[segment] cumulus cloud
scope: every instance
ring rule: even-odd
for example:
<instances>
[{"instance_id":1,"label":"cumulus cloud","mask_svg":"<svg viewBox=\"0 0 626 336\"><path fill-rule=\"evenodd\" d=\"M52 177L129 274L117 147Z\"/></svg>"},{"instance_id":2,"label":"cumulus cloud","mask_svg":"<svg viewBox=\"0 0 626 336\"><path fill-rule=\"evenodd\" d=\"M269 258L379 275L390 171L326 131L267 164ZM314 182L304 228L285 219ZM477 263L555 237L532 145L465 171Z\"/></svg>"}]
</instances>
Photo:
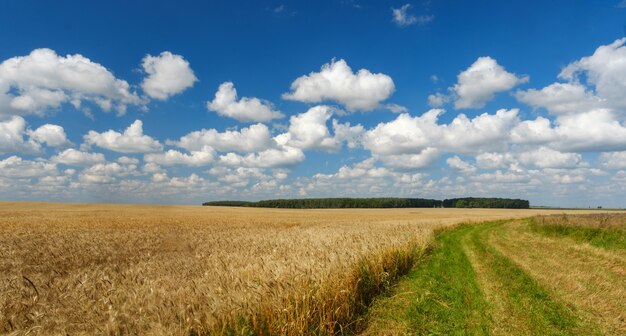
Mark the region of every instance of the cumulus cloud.
<instances>
[{"instance_id":1,"label":"cumulus cloud","mask_svg":"<svg viewBox=\"0 0 626 336\"><path fill-rule=\"evenodd\" d=\"M50 163L44 160L24 160L20 157L16 156L11 156L3 160L0 160L0 176L12 178L30 178L57 175L58 173L55 163Z\"/></svg>"},{"instance_id":2,"label":"cumulus cloud","mask_svg":"<svg viewBox=\"0 0 626 336\"><path fill-rule=\"evenodd\" d=\"M551 114L556 116L553 125L547 119L540 117L533 121L524 121L513 131L513 140L517 143L529 143L542 144L561 151L583 152L590 151L626 151L626 126L622 120L626 109L626 99L623 94L626 89L626 37L615 41L609 45L599 46L592 56L584 57L564 67L558 77L565 82L556 82L538 90L532 89L517 92L516 96L519 101L536 108L544 108Z\"/></svg>"},{"instance_id":3,"label":"cumulus cloud","mask_svg":"<svg viewBox=\"0 0 626 336\"><path fill-rule=\"evenodd\" d=\"M101 153L95 153L85 152L70 148L65 150L54 156L51 159L52 162L59 163L67 165L82 166L92 165L98 163L105 162L105 156Z\"/></svg>"},{"instance_id":4,"label":"cumulus cloud","mask_svg":"<svg viewBox=\"0 0 626 336\"><path fill-rule=\"evenodd\" d=\"M571 63L562 69L558 78L565 81L551 84L539 90L532 89L524 91L517 91L516 96L519 101L534 107L541 107L558 116L585 113L592 110L607 109L611 110L615 113L623 115L626 110L626 98L623 94L626 88L626 38L616 40L612 44L600 46L591 56L585 57Z\"/></svg>"},{"instance_id":5,"label":"cumulus cloud","mask_svg":"<svg viewBox=\"0 0 626 336\"><path fill-rule=\"evenodd\" d=\"M365 148L370 150L374 153L382 155L417 153L421 151L432 144L434 139L431 135L430 132L437 128L436 122L438 117L444 110L432 110L418 117L413 117L408 114L401 114L395 120L385 123L381 123L374 128L366 132L363 137L363 143Z\"/></svg>"},{"instance_id":6,"label":"cumulus cloud","mask_svg":"<svg viewBox=\"0 0 626 336\"><path fill-rule=\"evenodd\" d=\"M527 120L519 122L511 131L511 142L518 144L527 144L531 145L536 144L544 144L558 140L558 134L552 127L550 120L543 117L539 117L534 120Z\"/></svg>"},{"instance_id":7,"label":"cumulus cloud","mask_svg":"<svg viewBox=\"0 0 626 336\"><path fill-rule=\"evenodd\" d=\"M600 154L600 159L602 166L603 166L609 169L626 169L626 151L620 152L609 152Z\"/></svg>"},{"instance_id":8,"label":"cumulus cloud","mask_svg":"<svg viewBox=\"0 0 626 336\"><path fill-rule=\"evenodd\" d=\"M449 102L451 98L450 97L449 95L446 95L442 93L436 93L428 96L428 103L430 107L436 108L441 107Z\"/></svg>"},{"instance_id":9,"label":"cumulus cloud","mask_svg":"<svg viewBox=\"0 0 626 336\"><path fill-rule=\"evenodd\" d=\"M500 109L494 114L484 113L471 119L463 114L458 115L450 124L444 126L443 131L443 141L444 147L451 151L461 153L472 153L477 151L478 149L483 150L491 148L506 148L506 141L508 140L510 131L519 121L518 116L519 110L515 109L508 110L504 109Z\"/></svg>"},{"instance_id":10,"label":"cumulus cloud","mask_svg":"<svg viewBox=\"0 0 626 336\"><path fill-rule=\"evenodd\" d=\"M83 170L79 175L79 180L84 183L89 184L110 184L118 181L118 178L137 174L136 170L137 166L133 164L127 165L116 162L112 162L108 163L97 163Z\"/></svg>"},{"instance_id":11,"label":"cumulus cloud","mask_svg":"<svg viewBox=\"0 0 626 336\"><path fill-rule=\"evenodd\" d=\"M220 156L219 161L220 163L228 166L245 167L272 168L293 166L304 161L305 156L301 149L283 145L281 145L277 148L272 148L256 153L251 153L244 156L234 153L230 153Z\"/></svg>"},{"instance_id":12,"label":"cumulus cloud","mask_svg":"<svg viewBox=\"0 0 626 336\"><path fill-rule=\"evenodd\" d=\"M354 149L360 146L362 141L363 134L365 133L365 129L362 125L358 124L353 126L349 123L339 123L337 120L333 119L333 127L335 135L336 140L341 143L346 142L348 148Z\"/></svg>"},{"instance_id":13,"label":"cumulus cloud","mask_svg":"<svg viewBox=\"0 0 626 336\"><path fill-rule=\"evenodd\" d=\"M24 136L26 129L26 121L21 117L15 116L5 121L0 121L0 153L23 152L37 152L40 148L40 144L32 140L25 141Z\"/></svg>"},{"instance_id":14,"label":"cumulus cloud","mask_svg":"<svg viewBox=\"0 0 626 336\"><path fill-rule=\"evenodd\" d=\"M364 147L377 155L418 154L430 147L457 153L472 153L478 151L484 151L490 148L506 148L506 140L508 139L510 130L515 126L518 120L518 110L499 110L493 115L485 113L471 119L463 114L459 115L448 124L438 124L438 118L445 110L433 109L420 116L413 117L407 114L402 114L392 121L380 124L365 133L363 137Z\"/></svg>"},{"instance_id":15,"label":"cumulus cloud","mask_svg":"<svg viewBox=\"0 0 626 336\"><path fill-rule=\"evenodd\" d=\"M574 168L582 165L582 156L577 153L564 153L545 147L541 147L531 151L520 153L518 156L520 163L526 166L532 166L542 168Z\"/></svg>"},{"instance_id":16,"label":"cumulus cloud","mask_svg":"<svg viewBox=\"0 0 626 336\"><path fill-rule=\"evenodd\" d=\"M49 124L45 124L33 131L29 131L27 132L32 140L39 143L44 143L48 146L53 147L62 147L67 146L72 144L67 138L66 134L62 126L55 125Z\"/></svg>"},{"instance_id":17,"label":"cumulus cloud","mask_svg":"<svg viewBox=\"0 0 626 336\"><path fill-rule=\"evenodd\" d=\"M417 153L413 154L378 155L374 154L374 158L382 161L384 165L391 167L402 169L417 169L429 167L441 156L441 152L439 149L432 147L427 147Z\"/></svg>"},{"instance_id":18,"label":"cumulus cloud","mask_svg":"<svg viewBox=\"0 0 626 336\"><path fill-rule=\"evenodd\" d=\"M296 79L291 85L292 92L283 94L283 98L308 103L317 103L325 101L335 101L345 106L350 111L369 111L379 107L381 102L389 98L396 88L391 77L381 73L372 73L366 69L361 69L355 75L344 59L323 65L320 72L312 72Z\"/></svg>"},{"instance_id":19,"label":"cumulus cloud","mask_svg":"<svg viewBox=\"0 0 626 336\"><path fill-rule=\"evenodd\" d=\"M601 105L602 101L591 92L584 86L579 83L554 83L540 90L532 89L524 91L518 91L515 96L519 101L536 108L542 107L547 109L551 113L555 115L572 114L587 111Z\"/></svg>"},{"instance_id":20,"label":"cumulus cloud","mask_svg":"<svg viewBox=\"0 0 626 336\"><path fill-rule=\"evenodd\" d=\"M463 160L459 157L455 155L455 156L451 157L446 160L446 163L452 168L462 173L467 174L473 173L477 170L474 166L467 162Z\"/></svg>"},{"instance_id":21,"label":"cumulus cloud","mask_svg":"<svg viewBox=\"0 0 626 336\"><path fill-rule=\"evenodd\" d=\"M371 159L368 159L357 163L352 166L343 166L334 174L330 175L318 174L317 176L318 178L323 177L330 178L343 179L347 180L348 179L376 178L386 177L392 175L392 172L386 168L382 167L376 167L374 164L375 160Z\"/></svg>"},{"instance_id":22,"label":"cumulus cloud","mask_svg":"<svg viewBox=\"0 0 626 336\"><path fill-rule=\"evenodd\" d=\"M35 130L28 129L26 121L21 116L14 116L4 121L0 121L0 153L35 153L41 151L41 145L45 144L50 147L63 147L71 144L68 139L63 128L57 125L47 124L41 126ZM29 139L24 139L26 135Z\"/></svg>"},{"instance_id":23,"label":"cumulus cloud","mask_svg":"<svg viewBox=\"0 0 626 336\"><path fill-rule=\"evenodd\" d=\"M182 153L176 150L169 150L163 153L152 153L144 155L144 162L166 166L179 165L184 165L193 167L204 166L213 162L214 160L214 154L210 151L192 151L190 154Z\"/></svg>"},{"instance_id":24,"label":"cumulus cloud","mask_svg":"<svg viewBox=\"0 0 626 336\"><path fill-rule=\"evenodd\" d=\"M451 89L455 99L455 108L459 109L466 108L483 108L487 102L492 99L496 93L506 91L521 83L528 82L528 76L519 77L512 73L508 72L491 57L479 57L469 68L459 74L457 78L457 82ZM434 97L432 102L438 102Z\"/></svg>"},{"instance_id":25,"label":"cumulus cloud","mask_svg":"<svg viewBox=\"0 0 626 336\"><path fill-rule=\"evenodd\" d=\"M157 56L146 55L141 63L144 70L148 75L143 81L141 85L144 92L151 98L161 100L165 100L174 95L178 94L191 87L198 80L195 75L188 62L182 56L173 54L168 51L166 51Z\"/></svg>"},{"instance_id":26,"label":"cumulus cloud","mask_svg":"<svg viewBox=\"0 0 626 336\"><path fill-rule=\"evenodd\" d=\"M84 100L95 104L107 111L113 108L120 114L125 113L127 105L141 105L146 104L138 95L130 90L130 86L126 81L118 79L106 68L79 54L63 56L58 56L54 50L42 48L33 50L29 55L10 58L0 63L0 113L12 115L26 115L31 114L42 115L49 109L59 108L63 104L68 102L78 109Z\"/></svg>"},{"instance_id":27,"label":"cumulus cloud","mask_svg":"<svg viewBox=\"0 0 626 336\"><path fill-rule=\"evenodd\" d=\"M143 124L141 120L136 120L122 133L111 130L101 133L94 131L89 131L87 135L84 136L85 145L89 146L93 145L113 151L123 153L142 153L157 152L162 150L162 145L156 140L149 136L143 134Z\"/></svg>"},{"instance_id":28,"label":"cumulus cloud","mask_svg":"<svg viewBox=\"0 0 626 336\"><path fill-rule=\"evenodd\" d=\"M384 195L394 196L403 195L414 195L422 191L426 183L423 179L423 174L419 173L405 172L398 172L385 167L376 166L376 160L373 158L369 158L351 165L345 165L338 169L337 172L329 174L316 174L310 178L300 178L293 185L299 190L299 194L303 196L313 195L321 197L336 197L339 195L349 197L363 197L363 195L375 195L379 196Z\"/></svg>"},{"instance_id":29,"label":"cumulus cloud","mask_svg":"<svg viewBox=\"0 0 626 336\"><path fill-rule=\"evenodd\" d=\"M584 57L566 66L559 75L560 78L570 81L579 81L584 76L588 85L594 87L596 93L599 98L607 101L609 107L620 109L626 107L626 98L623 93L626 91L626 45L626 38L621 38L609 45L599 46L592 56Z\"/></svg>"},{"instance_id":30,"label":"cumulus cloud","mask_svg":"<svg viewBox=\"0 0 626 336\"><path fill-rule=\"evenodd\" d=\"M611 110L603 109L598 109L579 114L562 116L558 118L554 131L557 135L557 139L550 145L557 149L565 151L585 152L586 151L615 151L626 150L626 126L622 123L618 121L615 115Z\"/></svg>"},{"instance_id":31,"label":"cumulus cloud","mask_svg":"<svg viewBox=\"0 0 626 336\"><path fill-rule=\"evenodd\" d=\"M477 155L475 158L477 166L482 169L502 169L508 167L512 164L516 162L512 154L508 153L487 152Z\"/></svg>"},{"instance_id":32,"label":"cumulus cloud","mask_svg":"<svg viewBox=\"0 0 626 336\"><path fill-rule=\"evenodd\" d=\"M207 103L207 108L223 116L235 119L242 122L263 122L278 118L282 118L285 115L275 110L271 103L252 97L243 97L238 100L237 93L232 82L225 82L220 85L214 99Z\"/></svg>"},{"instance_id":33,"label":"cumulus cloud","mask_svg":"<svg viewBox=\"0 0 626 336\"><path fill-rule=\"evenodd\" d=\"M283 141L290 146L296 147L304 150L317 149L330 151L334 151L338 150L340 146L340 142L330 135L329 129L326 124L334 112L332 107L321 105L310 108L307 112L290 117L290 125Z\"/></svg>"},{"instance_id":34,"label":"cumulus cloud","mask_svg":"<svg viewBox=\"0 0 626 336\"><path fill-rule=\"evenodd\" d=\"M232 151L245 153L261 151L275 146L276 144L271 135L270 131L266 125L259 123L242 129L238 131L235 130L220 132L214 129L204 129L192 132L182 137L177 141L169 141L166 143L191 151L199 151L207 146L220 151Z\"/></svg>"}]
</instances>

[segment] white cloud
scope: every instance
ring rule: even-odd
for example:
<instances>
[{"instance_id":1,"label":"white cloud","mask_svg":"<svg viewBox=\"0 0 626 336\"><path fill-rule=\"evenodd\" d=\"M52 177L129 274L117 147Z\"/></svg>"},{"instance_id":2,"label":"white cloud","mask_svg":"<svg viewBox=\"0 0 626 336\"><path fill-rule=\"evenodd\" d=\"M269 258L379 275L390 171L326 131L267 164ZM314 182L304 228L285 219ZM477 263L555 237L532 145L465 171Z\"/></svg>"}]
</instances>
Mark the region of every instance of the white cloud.
<instances>
[{"instance_id":1,"label":"white cloud","mask_svg":"<svg viewBox=\"0 0 626 336\"><path fill-rule=\"evenodd\" d=\"M613 151L626 150L626 126L619 122L616 118L615 114L606 109L600 109L574 115L565 115L558 118L556 127L554 129L558 136L557 140L551 145L555 148L564 151L573 151L577 152L588 151Z\"/></svg>"},{"instance_id":2,"label":"white cloud","mask_svg":"<svg viewBox=\"0 0 626 336\"><path fill-rule=\"evenodd\" d=\"M380 73L372 73L366 69L361 69L355 75L344 59L342 59L323 65L320 72L312 72L296 79L291 85L292 92L283 94L284 99L299 101L309 103L318 103L324 101L335 101L343 105L350 111L369 111L379 107L381 102L389 98L396 88L390 76Z\"/></svg>"},{"instance_id":3,"label":"white cloud","mask_svg":"<svg viewBox=\"0 0 626 336\"><path fill-rule=\"evenodd\" d=\"M12 178L29 178L40 177L59 174L55 164L47 162L43 160L34 160L36 161L24 160L17 156L11 156L3 160L0 160L0 176Z\"/></svg>"},{"instance_id":4,"label":"white cloud","mask_svg":"<svg viewBox=\"0 0 626 336\"><path fill-rule=\"evenodd\" d=\"M214 154L210 151L192 151L189 155L175 150L169 150L163 153L154 153L144 155L144 162L166 166L177 165L183 165L195 167L208 165L214 161Z\"/></svg>"},{"instance_id":5,"label":"white cloud","mask_svg":"<svg viewBox=\"0 0 626 336\"><path fill-rule=\"evenodd\" d=\"M375 167L374 163L374 159L370 158L361 162L359 162L351 166L342 166L335 174L316 174L315 177L319 180L330 180L335 179L339 180L368 179L373 179L384 178L392 175L393 173L385 167Z\"/></svg>"},{"instance_id":6,"label":"white cloud","mask_svg":"<svg viewBox=\"0 0 626 336\"><path fill-rule=\"evenodd\" d=\"M531 147L518 152L508 152L504 153L490 152L482 153L476 156L476 162L478 167L482 169L508 169L513 172L519 173L525 171L525 167L538 168L549 168L570 169L584 167L588 164L582 160L582 156L577 153L565 153L546 147L533 148Z\"/></svg>"},{"instance_id":7,"label":"white cloud","mask_svg":"<svg viewBox=\"0 0 626 336\"><path fill-rule=\"evenodd\" d=\"M71 144L67 138L64 130L61 126L49 124L43 125L35 130L28 129L26 121L21 116L14 116L4 121L0 121L0 153L35 153L40 152L42 143L52 147L63 147ZM28 135L28 139L24 138Z\"/></svg>"},{"instance_id":8,"label":"white cloud","mask_svg":"<svg viewBox=\"0 0 626 336\"><path fill-rule=\"evenodd\" d=\"M231 131L219 132L214 129L203 129L199 131L195 131L181 137L179 141L167 141L168 144L180 147L190 151L197 151L202 150L207 146L220 151L253 152L261 151L275 146L276 145L267 126L259 123L243 128L239 131Z\"/></svg>"},{"instance_id":9,"label":"white cloud","mask_svg":"<svg viewBox=\"0 0 626 336\"><path fill-rule=\"evenodd\" d=\"M418 18L413 15L408 13L408 10L412 7L410 4L406 4L398 8L392 8L392 12L393 20L398 26L403 27L408 26L414 24L418 22Z\"/></svg>"},{"instance_id":10,"label":"white cloud","mask_svg":"<svg viewBox=\"0 0 626 336\"><path fill-rule=\"evenodd\" d=\"M23 152L29 153L36 152L40 149L40 144L32 140L26 141L24 139L24 135L26 131L26 121L21 117L15 116L5 121L0 121L0 153Z\"/></svg>"},{"instance_id":11,"label":"white cloud","mask_svg":"<svg viewBox=\"0 0 626 336\"><path fill-rule=\"evenodd\" d=\"M398 8L392 8L392 21L400 27L404 27L416 24L423 26L435 20L435 15L423 15L417 16L413 15L408 12L412 6L410 4L406 4Z\"/></svg>"},{"instance_id":12,"label":"white cloud","mask_svg":"<svg viewBox=\"0 0 626 336\"><path fill-rule=\"evenodd\" d=\"M138 165L140 161L136 158L125 156L120 156L122 157L118 157L116 161L120 163L120 164L129 165Z\"/></svg>"},{"instance_id":13,"label":"white cloud","mask_svg":"<svg viewBox=\"0 0 626 336\"><path fill-rule=\"evenodd\" d=\"M374 155L375 158L381 161L384 165L402 169L417 169L429 167L440 157L441 153L437 148L432 147L428 147L415 154L408 154L386 155L381 156L379 155Z\"/></svg>"},{"instance_id":14,"label":"white cloud","mask_svg":"<svg viewBox=\"0 0 626 336\"><path fill-rule=\"evenodd\" d=\"M141 86L144 91L149 97L160 100L165 100L172 96L180 93L193 86L197 79L188 62L182 56L173 54L169 51L165 51L158 56L146 55L141 63L144 70L148 75L143 81Z\"/></svg>"},{"instance_id":15,"label":"white cloud","mask_svg":"<svg viewBox=\"0 0 626 336\"><path fill-rule=\"evenodd\" d=\"M237 92L232 82L225 82L220 85L213 101L207 102L207 108L223 116L232 118L242 122L263 122L278 118L285 116L274 108L271 103L252 97L243 97L237 100Z\"/></svg>"},{"instance_id":16,"label":"white cloud","mask_svg":"<svg viewBox=\"0 0 626 336\"><path fill-rule=\"evenodd\" d=\"M113 107L121 114L125 113L127 105L143 105L145 102L131 90L129 85L126 81L118 79L108 70L104 67L79 54L63 56L59 56L52 49L35 49L28 56L13 57L0 63L0 112L5 114L22 115L31 114L42 115L49 109L59 108L61 104L70 102L76 107L80 107L82 101L88 101L98 105L106 111Z\"/></svg>"},{"instance_id":17,"label":"white cloud","mask_svg":"<svg viewBox=\"0 0 626 336\"><path fill-rule=\"evenodd\" d=\"M326 124L334 112L332 107L320 105L311 108L306 112L291 117L288 132L284 135L287 140L283 140L287 145L305 150L313 149L317 149L329 151L335 151L339 149L341 143L331 136Z\"/></svg>"},{"instance_id":18,"label":"white cloud","mask_svg":"<svg viewBox=\"0 0 626 336\"><path fill-rule=\"evenodd\" d=\"M233 153L228 153L225 155L220 156L220 163L228 166L270 168L293 166L304 161L305 157L304 153L298 148L282 145L277 148L268 149L257 153L251 153L244 156Z\"/></svg>"},{"instance_id":19,"label":"white cloud","mask_svg":"<svg viewBox=\"0 0 626 336\"><path fill-rule=\"evenodd\" d=\"M351 197L363 197L364 195L389 196L408 196L417 194L422 192L425 183L423 180L423 174L419 173L411 173L397 172L385 167L377 167L375 158L370 158L352 165L345 165L338 169L336 173L330 174L316 174L310 178L303 177L298 179L293 184L302 196L307 196L312 195L322 197L335 197L340 196Z\"/></svg>"},{"instance_id":20,"label":"white cloud","mask_svg":"<svg viewBox=\"0 0 626 336\"><path fill-rule=\"evenodd\" d=\"M385 108L394 113L407 113L408 111L409 110L405 107L397 104L391 103L384 105Z\"/></svg>"},{"instance_id":21,"label":"white cloud","mask_svg":"<svg viewBox=\"0 0 626 336\"><path fill-rule=\"evenodd\" d=\"M527 183L531 181L531 178L528 174L509 171L504 172L498 169L495 173L486 173L470 176L470 180L475 181L491 183Z\"/></svg>"},{"instance_id":22,"label":"white cloud","mask_svg":"<svg viewBox=\"0 0 626 336\"><path fill-rule=\"evenodd\" d=\"M542 168L574 168L582 165L582 155L575 153L564 153L545 147L541 147L527 152L520 153L518 156L520 163L526 166L532 166Z\"/></svg>"},{"instance_id":23,"label":"white cloud","mask_svg":"<svg viewBox=\"0 0 626 336\"><path fill-rule=\"evenodd\" d=\"M467 174L473 173L477 170L474 166L467 162L463 160L459 157L455 155L455 156L451 157L446 160L446 163L452 168L462 173Z\"/></svg>"},{"instance_id":24,"label":"white cloud","mask_svg":"<svg viewBox=\"0 0 626 336\"><path fill-rule=\"evenodd\" d=\"M162 168L157 164L153 162L146 162L142 168L142 171L146 173L163 173L164 171L164 169Z\"/></svg>"},{"instance_id":25,"label":"white cloud","mask_svg":"<svg viewBox=\"0 0 626 336\"><path fill-rule=\"evenodd\" d=\"M365 129L362 125L358 124L352 127L350 123L346 123L340 124L337 120L333 119L333 127L335 135L336 140L341 143L346 142L348 148L354 149L361 145L363 134L365 133Z\"/></svg>"},{"instance_id":26,"label":"white cloud","mask_svg":"<svg viewBox=\"0 0 626 336\"><path fill-rule=\"evenodd\" d=\"M90 131L84 137L85 145L89 146L94 145L117 152L126 153L144 153L161 151L162 145L156 140L149 136L143 134L142 120L136 120L122 133L111 130L101 133Z\"/></svg>"},{"instance_id":27,"label":"white cloud","mask_svg":"<svg viewBox=\"0 0 626 336\"><path fill-rule=\"evenodd\" d=\"M581 80L583 76L589 86L594 87L597 96L602 100L606 101L607 107L617 109L622 109L626 108L626 97L623 92L626 92L626 45L626 38L621 38L609 45L600 46L591 56L583 58L566 66L559 75L559 77L566 80L575 82Z\"/></svg>"},{"instance_id":28,"label":"white cloud","mask_svg":"<svg viewBox=\"0 0 626 336\"><path fill-rule=\"evenodd\" d=\"M168 183L169 186L177 188L192 188L204 184L205 180L197 175L192 173L192 174L187 177L174 177L169 180Z\"/></svg>"},{"instance_id":29,"label":"white cloud","mask_svg":"<svg viewBox=\"0 0 626 336\"><path fill-rule=\"evenodd\" d=\"M75 149L69 148L51 158L52 162L64 164L69 165L81 166L85 165L91 165L105 161L105 156L101 153L97 153L83 152Z\"/></svg>"},{"instance_id":30,"label":"white cloud","mask_svg":"<svg viewBox=\"0 0 626 336\"><path fill-rule=\"evenodd\" d=\"M40 143L44 143L51 147L62 147L67 146L72 144L67 138L66 134L62 126L55 125L49 124L45 124L33 131L29 131L27 132L32 140Z\"/></svg>"},{"instance_id":31,"label":"white cloud","mask_svg":"<svg viewBox=\"0 0 626 336\"><path fill-rule=\"evenodd\" d=\"M215 167L209 170L209 174L216 176L224 189L231 191L244 188L250 188L248 189L255 192L262 191L274 191L278 185L280 180L284 180L287 176L286 170L276 169L269 174L266 169L258 168L237 167L235 168L221 166L219 167Z\"/></svg>"},{"instance_id":32,"label":"white cloud","mask_svg":"<svg viewBox=\"0 0 626 336\"><path fill-rule=\"evenodd\" d=\"M495 115L483 114L471 119L463 114L459 115L448 124L441 125L437 123L439 116L445 111L437 109L433 109L418 117L413 117L407 114L402 114L392 121L380 124L365 133L363 140L364 147L377 155L419 154L426 148L431 147L450 152L461 153L470 153L497 148L506 148L510 130L518 123L517 110L499 110Z\"/></svg>"},{"instance_id":33,"label":"white cloud","mask_svg":"<svg viewBox=\"0 0 626 336\"><path fill-rule=\"evenodd\" d=\"M455 108L459 109L464 108L483 108L487 102L492 99L496 93L509 90L518 84L527 82L529 77L519 77L512 73L508 72L491 57L479 57L470 67L458 75L457 82L451 89L455 97Z\"/></svg>"},{"instance_id":34,"label":"white cloud","mask_svg":"<svg viewBox=\"0 0 626 336\"><path fill-rule=\"evenodd\" d=\"M506 148L510 130L519 122L517 109L506 110L501 108L494 114L490 114L484 113L471 119L463 114L458 115L450 124L444 126L443 137L444 135L444 147L451 151L461 153L469 153L496 148Z\"/></svg>"},{"instance_id":35,"label":"white cloud","mask_svg":"<svg viewBox=\"0 0 626 336\"><path fill-rule=\"evenodd\" d=\"M626 169L626 151L619 152L609 152L600 154L600 159L602 166L603 166L609 169Z\"/></svg>"},{"instance_id":36,"label":"white cloud","mask_svg":"<svg viewBox=\"0 0 626 336\"><path fill-rule=\"evenodd\" d=\"M450 96L440 93L436 93L428 96L428 103L430 107L436 108L441 107L450 101Z\"/></svg>"},{"instance_id":37,"label":"white cloud","mask_svg":"<svg viewBox=\"0 0 626 336\"><path fill-rule=\"evenodd\" d=\"M97 163L82 171L79 175L79 180L84 183L89 184L109 184L118 181L118 178L137 174L136 165L132 164L128 165L113 162L111 163Z\"/></svg>"},{"instance_id":38,"label":"white cloud","mask_svg":"<svg viewBox=\"0 0 626 336\"><path fill-rule=\"evenodd\" d=\"M431 145L435 140L430 133L434 133L432 130L437 127L436 123L438 115L444 112L441 110L431 110L418 117L413 117L408 114L401 114L394 120L387 123L381 123L374 128L366 132L363 137L363 143L365 148L377 154L382 155L404 154L411 153L419 153L425 148Z\"/></svg>"},{"instance_id":39,"label":"white cloud","mask_svg":"<svg viewBox=\"0 0 626 336\"><path fill-rule=\"evenodd\" d=\"M586 89L587 88L579 83L554 83L540 90L532 89L516 92L516 98L521 102L536 108L541 107L545 108L551 113L555 115L572 114L587 111L601 105L602 101Z\"/></svg>"},{"instance_id":40,"label":"white cloud","mask_svg":"<svg viewBox=\"0 0 626 336\"><path fill-rule=\"evenodd\" d=\"M487 153L482 153L476 156L476 163L479 168L484 169L500 169L508 167L516 161L510 153L485 152Z\"/></svg>"},{"instance_id":41,"label":"white cloud","mask_svg":"<svg viewBox=\"0 0 626 336\"><path fill-rule=\"evenodd\" d=\"M558 116L585 113L593 110L608 109L617 114L626 114L626 98L623 94L626 88L626 38L621 38L609 45L604 45L597 48L593 55L579 59L563 68L558 77L567 82L563 83L556 82L539 90L532 89L525 91L519 91L515 94L519 101L534 107L544 107L551 113Z\"/></svg>"},{"instance_id":42,"label":"white cloud","mask_svg":"<svg viewBox=\"0 0 626 336\"><path fill-rule=\"evenodd\" d=\"M550 120L542 117L539 117L534 120L526 120L519 123L511 130L511 139L513 143L526 144L545 144L554 141L558 139L558 135L551 125Z\"/></svg>"}]
</instances>

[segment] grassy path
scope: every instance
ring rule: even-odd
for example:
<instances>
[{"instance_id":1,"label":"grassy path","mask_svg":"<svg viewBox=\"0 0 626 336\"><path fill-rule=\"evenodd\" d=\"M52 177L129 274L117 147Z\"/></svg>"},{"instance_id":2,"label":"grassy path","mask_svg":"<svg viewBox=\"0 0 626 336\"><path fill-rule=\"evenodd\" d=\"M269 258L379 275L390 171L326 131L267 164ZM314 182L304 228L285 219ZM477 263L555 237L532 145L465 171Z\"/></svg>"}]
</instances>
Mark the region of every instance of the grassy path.
<instances>
[{"instance_id":1,"label":"grassy path","mask_svg":"<svg viewBox=\"0 0 626 336\"><path fill-rule=\"evenodd\" d=\"M437 237L433 252L398 284L390 295L377 300L371 309L366 335L604 335L626 335L626 262L621 251L603 249L564 237L547 236L530 227L528 220L494 222L461 227L440 233Z\"/></svg>"}]
</instances>

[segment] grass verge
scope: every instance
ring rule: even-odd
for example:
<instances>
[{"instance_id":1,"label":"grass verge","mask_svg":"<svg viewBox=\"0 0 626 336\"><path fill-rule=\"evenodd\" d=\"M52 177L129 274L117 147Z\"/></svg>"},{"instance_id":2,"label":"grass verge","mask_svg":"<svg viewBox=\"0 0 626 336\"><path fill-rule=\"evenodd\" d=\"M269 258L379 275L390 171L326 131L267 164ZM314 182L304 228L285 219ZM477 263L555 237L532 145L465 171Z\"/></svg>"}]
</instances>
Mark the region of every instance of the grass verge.
<instances>
[{"instance_id":1,"label":"grass verge","mask_svg":"<svg viewBox=\"0 0 626 336\"><path fill-rule=\"evenodd\" d=\"M609 225L602 223L609 220L608 217L592 216L578 216L587 221L587 225L574 222L580 219L571 216L563 215L561 216L550 216L553 218L541 217L534 218L530 220L530 225L531 230L537 233L552 237L559 236L566 237L598 247L609 249L617 249L626 250L626 223Z\"/></svg>"}]
</instances>

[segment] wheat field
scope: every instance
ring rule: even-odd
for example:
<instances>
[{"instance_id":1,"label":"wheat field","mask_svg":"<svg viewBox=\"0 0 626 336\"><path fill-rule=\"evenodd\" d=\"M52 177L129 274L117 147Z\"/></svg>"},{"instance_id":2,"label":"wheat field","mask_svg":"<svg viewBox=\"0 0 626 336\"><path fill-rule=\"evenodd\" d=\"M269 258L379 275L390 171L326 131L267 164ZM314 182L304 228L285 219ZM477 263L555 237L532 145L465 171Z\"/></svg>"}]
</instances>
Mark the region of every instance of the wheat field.
<instances>
[{"instance_id":1,"label":"wheat field","mask_svg":"<svg viewBox=\"0 0 626 336\"><path fill-rule=\"evenodd\" d=\"M349 327L360 314L359 304L370 299L371 294L385 288L394 277L410 268L432 239L434 230L463 222L527 217L539 214L564 213L550 210L401 209L298 210L188 206L114 205L0 202L0 332L10 334L106 334L110 335L129 334L158 335L279 333L284 334L323 333L331 334Z\"/></svg>"}]
</instances>

